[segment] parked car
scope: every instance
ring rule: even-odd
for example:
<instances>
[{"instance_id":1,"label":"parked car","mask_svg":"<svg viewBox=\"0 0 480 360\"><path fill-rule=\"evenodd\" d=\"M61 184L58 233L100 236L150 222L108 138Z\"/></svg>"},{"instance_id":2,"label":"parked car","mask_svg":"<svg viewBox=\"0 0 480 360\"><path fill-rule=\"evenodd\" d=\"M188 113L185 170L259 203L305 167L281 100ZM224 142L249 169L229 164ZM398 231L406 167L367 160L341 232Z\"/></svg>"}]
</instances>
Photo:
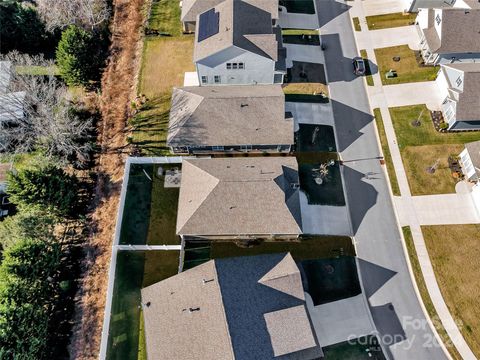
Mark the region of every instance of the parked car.
<instances>
[{"instance_id":1,"label":"parked car","mask_svg":"<svg viewBox=\"0 0 480 360\"><path fill-rule=\"evenodd\" d=\"M355 74L360 76L365 75L366 70L365 61L363 58L357 57L353 59L353 63L354 73Z\"/></svg>"}]
</instances>

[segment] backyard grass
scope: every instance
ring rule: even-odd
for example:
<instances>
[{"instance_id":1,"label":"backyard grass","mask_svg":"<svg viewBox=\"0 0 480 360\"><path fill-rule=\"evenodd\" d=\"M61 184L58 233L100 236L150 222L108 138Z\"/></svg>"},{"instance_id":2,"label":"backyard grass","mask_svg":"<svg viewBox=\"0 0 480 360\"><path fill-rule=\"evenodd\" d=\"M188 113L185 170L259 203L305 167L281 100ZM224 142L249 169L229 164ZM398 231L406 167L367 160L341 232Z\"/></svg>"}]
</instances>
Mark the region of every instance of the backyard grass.
<instances>
[{"instance_id":1,"label":"backyard grass","mask_svg":"<svg viewBox=\"0 0 480 360\"><path fill-rule=\"evenodd\" d=\"M287 10L287 12L292 13L313 14L315 14L315 8L314 1L312 0L280 0L279 5L285 6Z\"/></svg>"},{"instance_id":2,"label":"backyard grass","mask_svg":"<svg viewBox=\"0 0 480 360\"><path fill-rule=\"evenodd\" d=\"M139 334L142 329L141 320L140 291L142 287L160 281L177 273L179 253L178 251L118 251L112 304L106 359L110 360L131 359L137 359L145 354L143 335Z\"/></svg>"},{"instance_id":3,"label":"backyard grass","mask_svg":"<svg viewBox=\"0 0 480 360\"><path fill-rule=\"evenodd\" d=\"M414 105L410 106L396 107L389 109L391 115L397 138L400 148L408 146L433 145L444 144L465 144L465 143L479 140L480 136L477 132L456 132L440 133L435 130L431 120L429 111L425 105ZM417 120L422 113L420 119L421 125L416 127L412 125L412 121Z\"/></svg>"},{"instance_id":4,"label":"backyard grass","mask_svg":"<svg viewBox=\"0 0 480 360\"><path fill-rule=\"evenodd\" d=\"M479 265L480 251L480 225L475 225L422 226L422 230L427 248L442 295L454 319L461 321L459 328L468 344L476 356L480 358L480 284L478 280L480 275Z\"/></svg>"},{"instance_id":5,"label":"backyard grass","mask_svg":"<svg viewBox=\"0 0 480 360\"><path fill-rule=\"evenodd\" d=\"M450 355L456 360L461 360L461 357L452 343L438 316L427 289L418 258L412 236L410 227L407 226L402 228L403 233L410 261L416 282L418 288L424 305L430 318L443 342L449 351Z\"/></svg>"},{"instance_id":6,"label":"backyard grass","mask_svg":"<svg viewBox=\"0 0 480 360\"><path fill-rule=\"evenodd\" d=\"M383 154L385 161L388 175L393 194L393 195L397 196L401 195L399 186L390 150L388 144L386 135L382 116L379 107L374 110L374 115L376 122L377 127L382 149Z\"/></svg>"},{"instance_id":7,"label":"backyard grass","mask_svg":"<svg viewBox=\"0 0 480 360\"><path fill-rule=\"evenodd\" d=\"M322 348L325 360L386 360L376 337L374 336L367 336L355 340L347 341Z\"/></svg>"},{"instance_id":8,"label":"backyard grass","mask_svg":"<svg viewBox=\"0 0 480 360\"><path fill-rule=\"evenodd\" d=\"M318 95L323 93L327 98L329 95L328 86L324 84L320 83L288 83L283 86L283 90L285 94L297 94L314 95Z\"/></svg>"},{"instance_id":9,"label":"backyard grass","mask_svg":"<svg viewBox=\"0 0 480 360\"><path fill-rule=\"evenodd\" d=\"M409 185L413 195L421 195L451 193L455 192L455 185L458 180L452 177L448 164L448 155L458 155L464 148L464 143L478 140L479 136L476 132L440 133L435 130L428 110L425 105L408 106L389 108L402 158L409 181ZM427 173L426 168L431 167L437 163L438 166L434 174ZM412 125L413 120L420 120L420 126Z\"/></svg>"},{"instance_id":10,"label":"backyard grass","mask_svg":"<svg viewBox=\"0 0 480 360\"><path fill-rule=\"evenodd\" d=\"M296 152L334 152L337 150L335 140L334 130L332 126L326 125L303 124L299 124L299 129L296 133ZM337 159L336 154L333 159ZM329 154L328 156L333 156Z\"/></svg>"},{"instance_id":11,"label":"backyard grass","mask_svg":"<svg viewBox=\"0 0 480 360\"><path fill-rule=\"evenodd\" d=\"M180 20L181 9L177 1L167 0L155 0L152 2L150 16L148 23L148 29L155 30L162 34L167 34L171 36L178 36L182 34L182 26Z\"/></svg>"},{"instance_id":12,"label":"backyard grass","mask_svg":"<svg viewBox=\"0 0 480 360\"><path fill-rule=\"evenodd\" d=\"M149 36L145 37L139 78L138 93L146 96L148 101L130 121L132 128L132 137L130 141L148 155L169 155L169 150L166 145L166 140L171 96L173 87L183 86L184 73L195 70L193 62L193 49L194 35L182 35L179 3L171 0L157 0L152 5L152 11L148 26L150 30L155 30L161 33L167 33L172 36Z\"/></svg>"},{"instance_id":13,"label":"backyard grass","mask_svg":"<svg viewBox=\"0 0 480 360\"><path fill-rule=\"evenodd\" d=\"M165 188L164 185L165 176L157 176L159 166L154 166L150 213L150 224L148 229L147 244L152 245L164 244L167 245L180 245L180 239L176 234L176 220L179 192L179 188ZM162 168L172 167L163 165Z\"/></svg>"},{"instance_id":14,"label":"backyard grass","mask_svg":"<svg viewBox=\"0 0 480 360\"><path fill-rule=\"evenodd\" d=\"M435 80L439 69L439 66L422 66L418 64L415 56L415 52L408 47L408 45L401 45L399 46L375 49L375 53L377 61L378 69L383 85L387 85L413 82L430 81ZM389 79L386 79L385 75L391 68L397 72L397 77ZM396 62L392 58L397 56L400 57L400 61Z\"/></svg>"},{"instance_id":15,"label":"backyard grass","mask_svg":"<svg viewBox=\"0 0 480 360\"><path fill-rule=\"evenodd\" d=\"M400 27L404 26L413 25L418 14L416 13L405 13L400 12L396 13L384 14L381 15L367 16L366 19L369 30L375 30L389 28Z\"/></svg>"},{"instance_id":16,"label":"backyard grass","mask_svg":"<svg viewBox=\"0 0 480 360\"><path fill-rule=\"evenodd\" d=\"M357 17L353 17L352 19L355 31L361 31L361 27L359 18Z\"/></svg>"},{"instance_id":17,"label":"backyard grass","mask_svg":"<svg viewBox=\"0 0 480 360\"><path fill-rule=\"evenodd\" d=\"M365 49L361 49L363 50L360 50L361 57L365 60L365 74L368 87L369 86L374 86L374 82L370 66L370 63L368 59L367 51Z\"/></svg>"},{"instance_id":18,"label":"backyard grass","mask_svg":"<svg viewBox=\"0 0 480 360\"><path fill-rule=\"evenodd\" d=\"M459 179L454 178L448 165L448 159L449 155L457 155L464 149L463 145L456 144L450 145L446 144L442 145L408 146L401 151L403 161L412 195L427 195L436 194L455 193L455 186ZM431 173L427 172L427 168L431 167L437 165L435 172Z\"/></svg>"}]
</instances>

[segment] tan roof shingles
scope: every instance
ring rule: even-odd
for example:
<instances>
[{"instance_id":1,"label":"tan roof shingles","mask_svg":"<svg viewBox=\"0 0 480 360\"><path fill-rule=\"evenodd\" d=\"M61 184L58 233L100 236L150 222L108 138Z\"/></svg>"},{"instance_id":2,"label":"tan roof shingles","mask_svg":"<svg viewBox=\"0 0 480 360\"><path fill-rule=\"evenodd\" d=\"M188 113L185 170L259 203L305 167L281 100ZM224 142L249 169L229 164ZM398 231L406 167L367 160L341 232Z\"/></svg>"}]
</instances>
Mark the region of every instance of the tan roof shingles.
<instances>
[{"instance_id":1,"label":"tan roof shingles","mask_svg":"<svg viewBox=\"0 0 480 360\"><path fill-rule=\"evenodd\" d=\"M219 13L219 32L201 41L198 41L198 28L200 24L197 17L197 29L195 37L194 50L194 61L197 62L221 51L233 46L259 55L265 57L271 57L267 52L273 47L277 48L277 43L274 36L259 42L262 48L256 45L245 37L245 35L273 34L271 14L261 9L243 1L235 0L227 0L214 7L215 11ZM269 40L273 44L266 44ZM276 60L277 54L272 60Z\"/></svg>"},{"instance_id":2,"label":"tan roof shingles","mask_svg":"<svg viewBox=\"0 0 480 360\"><path fill-rule=\"evenodd\" d=\"M293 189L291 183L298 183L298 166L295 157L257 157L255 158L233 158L191 159L183 161L182 170L182 181L180 190L177 221L177 234L182 235L198 236L253 235L263 235L274 234L297 235L301 234L301 219L298 189ZM206 187L212 189L207 196L200 192ZM218 179L217 185L213 189L211 177Z\"/></svg>"},{"instance_id":3,"label":"tan roof shingles","mask_svg":"<svg viewBox=\"0 0 480 360\"><path fill-rule=\"evenodd\" d=\"M182 0L181 18L182 22L191 22L196 21L197 16L202 13L216 6L226 0ZM278 0L243 0L246 2L270 13L273 19L278 19Z\"/></svg>"},{"instance_id":4,"label":"tan roof shingles","mask_svg":"<svg viewBox=\"0 0 480 360\"><path fill-rule=\"evenodd\" d=\"M457 121L473 121L480 120L480 63L455 63L443 65L445 66L453 68L464 72L463 87L463 91L459 93L459 97L456 108L456 117Z\"/></svg>"},{"instance_id":5,"label":"tan roof shingles","mask_svg":"<svg viewBox=\"0 0 480 360\"><path fill-rule=\"evenodd\" d=\"M233 352L220 290L214 260L203 264L145 288L141 290L147 350L148 360L206 359L219 360L234 359ZM201 310L191 312L189 308ZM203 279L210 280L204 283Z\"/></svg>"},{"instance_id":6,"label":"tan roof shingles","mask_svg":"<svg viewBox=\"0 0 480 360\"><path fill-rule=\"evenodd\" d=\"M480 9L470 9L448 8L442 10L441 35L440 39L434 27L433 23L429 24L429 29L424 29L424 33L431 53L459 53L480 52ZM435 10L429 9L429 16L431 17Z\"/></svg>"},{"instance_id":7,"label":"tan roof shingles","mask_svg":"<svg viewBox=\"0 0 480 360\"><path fill-rule=\"evenodd\" d=\"M285 97L280 85L264 85L248 86L244 85L223 87L214 86L206 87L187 87L174 89L170 114L170 121L167 142L169 146L220 146L259 145L289 145L294 143L294 120L285 118Z\"/></svg>"}]
</instances>

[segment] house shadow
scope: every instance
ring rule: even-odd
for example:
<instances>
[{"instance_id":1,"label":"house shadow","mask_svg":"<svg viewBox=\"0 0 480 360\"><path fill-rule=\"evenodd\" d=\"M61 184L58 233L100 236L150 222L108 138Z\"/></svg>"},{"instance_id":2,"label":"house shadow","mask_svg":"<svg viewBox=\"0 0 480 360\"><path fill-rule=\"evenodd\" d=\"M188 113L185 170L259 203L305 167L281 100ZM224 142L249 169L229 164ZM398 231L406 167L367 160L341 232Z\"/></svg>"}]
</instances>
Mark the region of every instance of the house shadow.
<instances>
[{"instance_id":1,"label":"house shadow","mask_svg":"<svg viewBox=\"0 0 480 360\"><path fill-rule=\"evenodd\" d=\"M378 193L374 186L365 181L368 175L355 170L347 165L344 164L342 174L347 190L346 194L348 201L350 213L353 234L356 234L367 212L377 203Z\"/></svg>"},{"instance_id":2,"label":"house shadow","mask_svg":"<svg viewBox=\"0 0 480 360\"><path fill-rule=\"evenodd\" d=\"M319 24L319 28L327 24L334 19L350 10L351 6L344 3L333 0L322 0L320 1L316 1ZM327 2L331 4L326 5Z\"/></svg>"},{"instance_id":3,"label":"house shadow","mask_svg":"<svg viewBox=\"0 0 480 360\"><path fill-rule=\"evenodd\" d=\"M364 292L367 298L371 297L373 295L386 283L398 273L396 272L365 260L358 258L358 265L359 271L363 279Z\"/></svg>"},{"instance_id":4,"label":"house shadow","mask_svg":"<svg viewBox=\"0 0 480 360\"><path fill-rule=\"evenodd\" d=\"M332 108L335 121L335 131L337 135L338 142L337 147L339 152L342 152L363 135L362 129L374 120L374 117L370 114L359 110L335 100L331 100Z\"/></svg>"},{"instance_id":5,"label":"house shadow","mask_svg":"<svg viewBox=\"0 0 480 360\"><path fill-rule=\"evenodd\" d=\"M341 45L339 34L335 33L336 34L329 34L321 35L321 43L325 46L324 54L326 64L333 64L327 67L327 75L329 83L336 82L349 82L358 78L360 76L355 75L353 71L353 57L345 57Z\"/></svg>"}]
</instances>

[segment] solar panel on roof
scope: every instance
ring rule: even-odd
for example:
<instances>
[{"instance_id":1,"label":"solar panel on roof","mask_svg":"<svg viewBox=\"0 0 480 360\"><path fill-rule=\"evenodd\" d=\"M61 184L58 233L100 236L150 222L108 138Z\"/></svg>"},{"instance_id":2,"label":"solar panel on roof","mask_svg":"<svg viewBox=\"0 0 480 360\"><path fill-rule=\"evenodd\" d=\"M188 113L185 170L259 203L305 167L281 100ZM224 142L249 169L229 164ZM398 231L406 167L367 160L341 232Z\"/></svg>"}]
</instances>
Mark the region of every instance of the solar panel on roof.
<instances>
[{"instance_id":1,"label":"solar panel on roof","mask_svg":"<svg viewBox=\"0 0 480 360\"><path fill-rule=\"evenodd\" d=\"M219 13L214 11L216 9L210 9L200 15L199 20L199 26L198 41L200 42L218 33L219 29Z\"/></svg>"}]
</instances>

